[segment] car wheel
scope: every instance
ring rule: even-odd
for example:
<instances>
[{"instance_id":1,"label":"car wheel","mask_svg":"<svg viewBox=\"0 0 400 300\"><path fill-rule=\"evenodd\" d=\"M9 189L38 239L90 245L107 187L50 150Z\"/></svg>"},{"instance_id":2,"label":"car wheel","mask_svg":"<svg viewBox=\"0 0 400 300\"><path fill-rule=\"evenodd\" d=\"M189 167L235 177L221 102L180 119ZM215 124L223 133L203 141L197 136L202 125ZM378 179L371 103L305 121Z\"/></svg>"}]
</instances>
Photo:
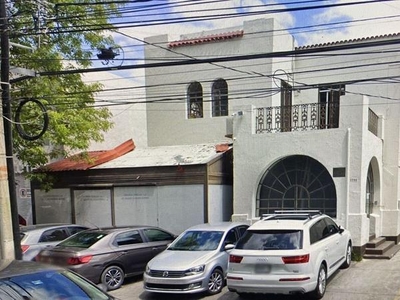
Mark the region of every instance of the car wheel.
<instances>
[{"instance_id":1,"label":"car wheel","mask_svg":"<svg viewBox=\"0 0 400 300\"><path fill-rule=\"evenodd\" d=\"M211 274L209 278L208 285L208 293L209 295L213 295L221 292L222 289L224 284L224 279L222 271L218 269L214 269Z\"/></svg>"},{"instance_id":2,"label":"car wheel","mask_svg":"<svg viewBox=\"0 0 400 300\"><path fill-rule=\"evenodd\" d=\"M321 264L321 265L318 272L317 280L317 284L315 289L312 293L312 297L315 299L321 299L324 295L326 290L327 280L327 275L326 268L324 264Z\"/></svg>"},{"instance_id":3,"label":"car wheel","mask_svg":"<svg viewBox=\"0 0 400 300\"><path fill-rule=\"evenodd\" d=\"M106 286L109 291L117 289L123 284L125 276L124 272L121 267L115 266L108 266L103 272L101 276L101 282Z\"/></svg>"},{"instance_id":4,"label":"car wheel","mask_svg":"<svg viewBox=\"0 0 400 300\"><path fill-rule=\"evenodd\" d=\"M346 255L344 263L341 266L341 268L344 269L350 267L351 263L352 249L351 245L352 244L348 243L345 256Z\"/></svg>"}]
</instances>

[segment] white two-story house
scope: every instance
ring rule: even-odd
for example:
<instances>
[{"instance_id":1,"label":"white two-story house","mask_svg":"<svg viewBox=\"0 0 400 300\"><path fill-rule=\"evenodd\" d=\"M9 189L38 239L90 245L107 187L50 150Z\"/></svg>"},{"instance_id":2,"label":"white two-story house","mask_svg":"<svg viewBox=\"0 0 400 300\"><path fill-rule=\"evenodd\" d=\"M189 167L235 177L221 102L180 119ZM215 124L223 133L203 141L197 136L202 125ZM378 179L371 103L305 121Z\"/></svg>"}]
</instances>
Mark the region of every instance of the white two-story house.
<instances>
[{"instance_id":1,"label":"white two-story house","mask_svg":"<svg viewBox=\"0 0 400 300\"><path fill-rule=\"evenodd\" d=\"M146 81L148 146L152 146L223 142L232 143L234 160L233 209L232 220L254 221L263 214L285 209L298 209L319 210L335 218L339 224L351 230L355 249L364 253L371 239L381 237L398 243L400 236L399 194L400 189L399 166L400 124L399 35L377 36L310 46L298 46L292 36L271 18L244 22L241 26L182 36L179 41L169 40L165 34L146 38L145 58L147 62L162 62L185 61L183 64L146 69Z\"/></svg>"}]
</instances>

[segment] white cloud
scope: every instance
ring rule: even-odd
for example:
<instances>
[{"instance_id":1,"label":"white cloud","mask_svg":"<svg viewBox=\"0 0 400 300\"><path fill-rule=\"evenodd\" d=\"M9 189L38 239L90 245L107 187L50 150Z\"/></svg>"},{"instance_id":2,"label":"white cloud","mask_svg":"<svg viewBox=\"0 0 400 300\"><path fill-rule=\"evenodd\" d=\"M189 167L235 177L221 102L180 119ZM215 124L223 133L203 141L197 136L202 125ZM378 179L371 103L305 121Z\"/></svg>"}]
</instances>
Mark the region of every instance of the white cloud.
<instances>
[{"instance_id":1,"label":"white cloud","mask_svg":"<svg viewBox=\"0 0 400 300\"><path fill-rule=\"evenodd\" d=\"M330 31L324 31L304 34L303 37L307 37L307 44L311 44L344 40L388 34L398 33L400 26L400 17L388 18L400 14L400 1L392 1L390 2L379 2L361 5L343 6L330 9L321 14L315 14L313 22L321 24L334 22L345 18L354 21L360 20L360 22L352 22L342 28ZM354 0L342 0L338 3L349 3L354 2Z\"/></svg>"}]
</instances>

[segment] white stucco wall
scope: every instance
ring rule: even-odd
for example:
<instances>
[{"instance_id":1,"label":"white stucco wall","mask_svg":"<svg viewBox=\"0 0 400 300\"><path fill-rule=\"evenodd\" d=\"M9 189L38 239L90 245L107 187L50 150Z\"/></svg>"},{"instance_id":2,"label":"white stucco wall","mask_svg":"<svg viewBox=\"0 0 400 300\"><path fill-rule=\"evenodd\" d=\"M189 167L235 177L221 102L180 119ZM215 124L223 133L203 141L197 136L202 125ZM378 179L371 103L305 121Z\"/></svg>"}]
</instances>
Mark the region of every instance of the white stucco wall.
<instances>
[{"instance_id":1,"label":"white stucco wall","mask_svg":"<svg viewBox=\"0 0 400 300\"><path fill-rule=\"evenodd\" d=\"M248 220L254 220L260 216L255 216L258 184L269 167L278 160L293 155L303 155L311 157L321 163L332 176L334 168L346 168L346 177L333 177L337 196L337 219L338 223L347 227L352 231L355 245L362 245L369 239L369 221L365 212L365 196L366 178L369 164L374 156L382 166L382 140L368 131L368 118L369 98L360 96L348 95L341 98L340 119L339 128L331 129L255 134L254 128L256 120L254 106L242 106L236 108L247 112L241 116L234 117L234 155L235 159L234 174L234 218L246 215Z\"/></svg>"},{"instance_id":2,"label":"white stucco wall","mask_svg":"<svg viewBox=\"0 0 400 300\"><path fill-rule=\"evenodd\" d=\"M147 118L148 140L149 146L182 144L193 144L207 142L231 141L225 138L225 119L235 112L234 107L253 95L251 102L256 105L271 105L273 99L269 97L259 97L260 93L259 88L266 89L276 88L275 82L269 76L273 71L271 58L265 59L245 60L208 64L187 65L164 68L146 68L146 99L157 101L153 103L147 102ZM286 35L272 38L272 32L281 27L271 19L260 19L252 21L244 22L242 27L226 28L217 31L203 32L182 37L182 39L204 36L219 33L227 33L237 30L244 29L244 36L223 41L184 46L168 49L168 37L164 35L146 38L147 43L155 44L159 47L146 46L145 56L148 62L159 61L184 60L192 57L199 58L233 56L277 51L293 47L293 39ZM220 77L228 81L229 106L229 113L227 117L211 117L211 90L212 82ZM197 81L201 83L203 88L203 99L204 117L200 119L187 119L187 89L191 81ZM274 64L286 70L291 64L291 60L285 59L274 59ZM285 79L287 74L281 74Z\"/></svg>"}]
</instances>

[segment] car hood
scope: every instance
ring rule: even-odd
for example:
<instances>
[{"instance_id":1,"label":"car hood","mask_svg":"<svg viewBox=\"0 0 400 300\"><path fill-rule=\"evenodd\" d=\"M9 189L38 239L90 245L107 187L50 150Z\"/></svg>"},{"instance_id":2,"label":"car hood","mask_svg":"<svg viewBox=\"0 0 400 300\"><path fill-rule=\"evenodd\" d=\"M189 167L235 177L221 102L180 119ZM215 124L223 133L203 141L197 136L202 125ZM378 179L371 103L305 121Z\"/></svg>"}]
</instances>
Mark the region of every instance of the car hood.
<instances>
[{"instance_id":1,"label":"car hood","mask_svg":"<svg viewBox=\"0 0 400 300\"><path fill-rule=\"evenodd\" d=\"M158 255L149 262L149 266L151 269L160 270L168 269L169 270L184 270L206 263L215 255L216 251L181 251L165 250Z\"/></svg>"}]
</instances>

